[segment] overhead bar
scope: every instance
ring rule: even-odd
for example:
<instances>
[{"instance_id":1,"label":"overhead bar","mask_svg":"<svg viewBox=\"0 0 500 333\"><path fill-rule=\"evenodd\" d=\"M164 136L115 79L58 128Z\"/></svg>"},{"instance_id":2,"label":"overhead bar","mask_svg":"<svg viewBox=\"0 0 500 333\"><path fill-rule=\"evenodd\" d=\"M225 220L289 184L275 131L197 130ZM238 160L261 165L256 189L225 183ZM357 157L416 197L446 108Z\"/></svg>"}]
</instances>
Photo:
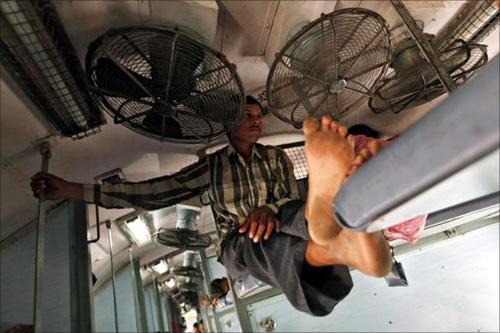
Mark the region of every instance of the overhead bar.
<instances>
[{"instance_id":1,"label":"overhead bar","mask_svg":"<svg viewBox=\"0 0 500 333\"><path fill-rule=\"evenodd\" d=\"M339 224L349 229L374 231L370 226L375 220L462 169L499 148L499 57L497 56L479 72L477 76L459 88L443 102L424 116L413 126L371 160L352 177L340 191L333 204L333 210ZM401 221L390 221L391 226Z\"/></svg>"},{"instance_id":2,"label":"overhead bar","mask_svg":"<svg viewBox=\"0 0 500 333\"><path fill-rule=\"evenodd\" d=\"M490 214L498 213L500 204L500 192L495 192L487 195L440 210L429 214L426 223L426 228L457 219L473 214L476 219L477 215L486 217L492 215Z\"/></svg>"}]
</instances>

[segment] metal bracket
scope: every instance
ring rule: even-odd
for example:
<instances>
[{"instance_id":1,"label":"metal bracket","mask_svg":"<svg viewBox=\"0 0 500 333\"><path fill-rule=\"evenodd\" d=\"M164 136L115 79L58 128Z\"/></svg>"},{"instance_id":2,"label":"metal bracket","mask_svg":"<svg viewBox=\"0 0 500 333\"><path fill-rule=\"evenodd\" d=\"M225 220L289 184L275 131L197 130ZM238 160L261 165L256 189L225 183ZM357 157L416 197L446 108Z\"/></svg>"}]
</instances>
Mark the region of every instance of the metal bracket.
<instances>
[{"instance_id":1,"label":"metal bracket","mask_svg":"<svg viewBox=\"0 0 500 333\"><path fill-rule=\"evenodd\" d=\"M422 52L424 56L436 73L439 79L448 92L449 94L456 89L455 83L445 68L440 59L436 54L432 46L424 35L423 31L421 31L416 22L409 12L402 0L391 0L393 6L400 16L403 22L410 32L416 43Z\"/></svg>"},{"instance_id":2,"label":"metal bracket","mask_svg":"<svg viewBox=\"0 0 500 333\"><path fill-rule=\"evenodd\" d=\"M87 243L89 244L94 243L99 241L100 237L100 229L99 212L99 207L97 203L95 204L96 224L96 230L97 234L95 239L88 240Z\"/></svg>"}]
</instances>

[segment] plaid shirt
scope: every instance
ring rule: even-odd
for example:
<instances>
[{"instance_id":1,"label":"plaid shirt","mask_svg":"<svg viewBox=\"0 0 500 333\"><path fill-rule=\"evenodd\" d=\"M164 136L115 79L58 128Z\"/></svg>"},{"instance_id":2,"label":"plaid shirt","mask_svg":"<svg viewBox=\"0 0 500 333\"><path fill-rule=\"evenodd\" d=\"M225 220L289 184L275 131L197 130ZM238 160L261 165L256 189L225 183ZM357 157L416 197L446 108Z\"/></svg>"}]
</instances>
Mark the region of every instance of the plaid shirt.
<instances>
[{"instance_id":1,"label":"plaid shirt","mask_svg":"<svg viewBox=\"0 0 500 333\"><path fill-rule=\"evenodd\" d=\"M292 163L282 149L275 147L256 144L248 162L230 145L206 157L174 174L136 183L124 182L117 184L93 184L84 185L84 200L88 202L97 202L102 206L109 208L139 207L148 210L154 210L174 205L182 201L201 194L208 189L210 201L215 215L216 225L220 231L227 232L236 228L244 222L246 217L255 209L262 206L268 206L275 214L283 204L291 200L299 198L297 185L294 175Z\"/></svg>"}]
</instances>

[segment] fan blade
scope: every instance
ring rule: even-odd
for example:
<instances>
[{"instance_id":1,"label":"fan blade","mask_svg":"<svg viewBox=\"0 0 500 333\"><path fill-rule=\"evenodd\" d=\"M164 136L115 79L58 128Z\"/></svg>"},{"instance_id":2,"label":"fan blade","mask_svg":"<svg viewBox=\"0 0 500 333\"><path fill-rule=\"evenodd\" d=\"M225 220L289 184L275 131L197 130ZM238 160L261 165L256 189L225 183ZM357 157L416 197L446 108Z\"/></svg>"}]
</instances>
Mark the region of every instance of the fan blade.
<instances>
[{"instance_id":1,"label":"fan blade","mask_svg":"<svg viewBox=\"0 0 500 333\"><path fill-rule=\"evenodd\" d=\"M239 101L239 96L227 96L221 93L219 94L204 94L194 95L183 103L185 105L194 111L196 117L220 123L224 123L230 121L235 121L236 115L239 109L240 99Z\"/></svg>"},{"instance_id":2,"label":"fan blade","mask_svg":"<svg viewBox=\"0 0 500 333\"><path fill-rule=\"evenodd\" d=\"M177 121L170 117L162 115L160 105L152 108L150 112L146 115L143 121L143 125L152 133L165 138L182 139L183 137L181 127Z\"/></svg>"},{"instance_id":3,"label":"fan blade","mask_svg":"<svg viewBox=\"0 0 500 333\"><path fill-rule=\"evenodd\" d=\"M111 92L115 92L120 95L124 96L128 96L137 99L150 96L129 76L132 76L144 86L154 97L155 91L151 80L140 75L132 71L125 72L111 60L106 58L99 59L95 68L96 79L98 87Z\"/></svg>"},{"instance_id":4,"label":"fan blade","mask_svg":"<svg viewBox=\"0 0 500 333\"><path fill-rule=\"evenodd\" d=\"M195 87L195 83L194 73L203 60L205 56L203 49L199 46L187 40L181 36L176 39L174 45L174 39L169 36L157 36L149 39L150 61L152 66L151 73L153 79L157 84L160 91L160 95L163 99L167 96L167 101L170 103L177 102L188 98ZM174 72L169 73L172 67ZM169 90L167 95L167 89Z\"/></svg>"},{"instance_id":5,"label":"fan blade","mask_svg":"<svg viewBox=\"0 0 500 333\"><path fill-rule=\"evenodd\" d=\"M148 42L149 48L151 68L151 75L152 79L159 87L159 96L164 100L167 88L169 73L170 62L171 52L171 48L173 40L170 36L162 36L164 35L151 38Z\"/></svg>"}]
</instances>

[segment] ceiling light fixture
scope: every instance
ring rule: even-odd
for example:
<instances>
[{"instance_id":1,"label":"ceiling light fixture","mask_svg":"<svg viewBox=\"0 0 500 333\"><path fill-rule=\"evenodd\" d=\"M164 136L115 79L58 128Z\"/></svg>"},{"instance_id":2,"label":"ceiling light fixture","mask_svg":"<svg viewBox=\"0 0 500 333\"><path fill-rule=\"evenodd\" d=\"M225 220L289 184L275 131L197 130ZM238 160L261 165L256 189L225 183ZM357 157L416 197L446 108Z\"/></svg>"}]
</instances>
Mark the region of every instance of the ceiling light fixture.
<instances>
[{"instance_id":1,"label":"ceiling light fixture","mask_svg":"<svg viewBox=\"0 0 500 333\"><path fill-rule=\"evenodd\" d=\"M149 214L142 214L134 218L126 220L120 223L121 230L124 232L131 242L140 247L144 246L152 242L152 235L154 228L151 218Z\"/></svg>"},{"instance_id":2,"label":"ceiling light fixture","mask_svg":"<svg viewBox=\"0 0 500 333\"><path fill-rule=\"evenodd\" d=\"M169 268L169 267L166 261L164 260L160 260L160 261L150 267L154 270L154 271L161 275L167 272Z\"/></svg>"},{"instance_id":3,"label":"ceiling light fixture","mask_svg":"<svg viewBox=\"0 0 500 333\"><path fill-rule=\"evenodd\" d=\"M171 277L172 278L169 278L166 282L167 287L170 288L174 288L176 286L176 282L175 278Z\"/></svg>"}]
</instances>

